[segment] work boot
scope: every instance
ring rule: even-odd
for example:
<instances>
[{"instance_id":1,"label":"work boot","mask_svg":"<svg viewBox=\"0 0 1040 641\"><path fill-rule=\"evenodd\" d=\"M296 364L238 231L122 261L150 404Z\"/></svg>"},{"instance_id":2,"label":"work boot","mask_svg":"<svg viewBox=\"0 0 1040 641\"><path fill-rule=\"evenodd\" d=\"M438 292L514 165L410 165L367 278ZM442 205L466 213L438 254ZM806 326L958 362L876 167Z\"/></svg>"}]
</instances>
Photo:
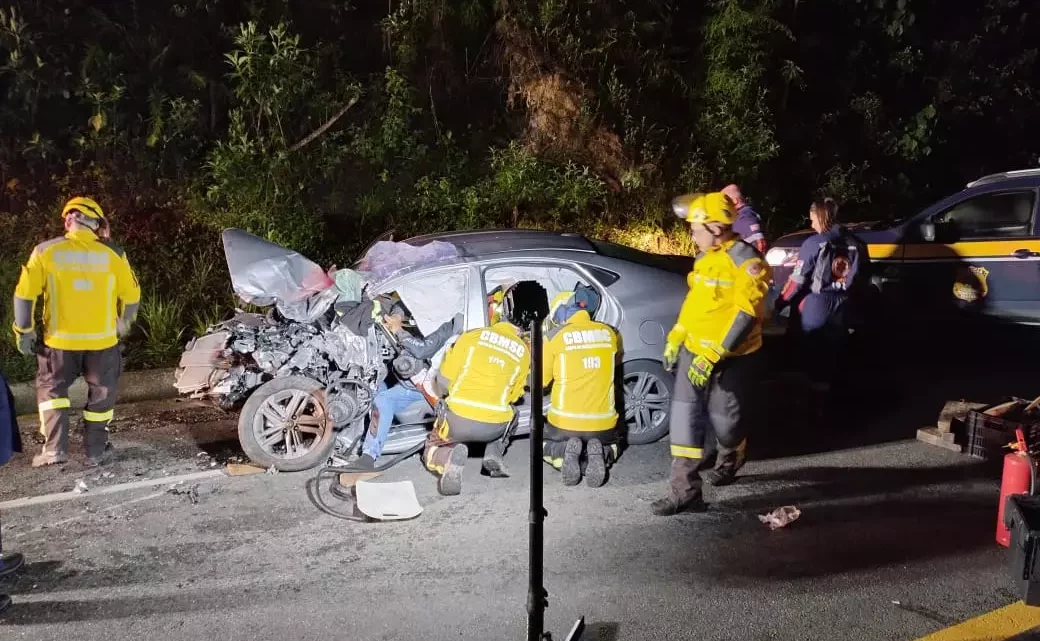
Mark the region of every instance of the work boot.
<instances>
[{"instance_id":1,"label":"work boot","mask_svg":"<svg viewBox=\"0 0 1040 641\"><path fill-rule=\"evenodd\" d=\"M468 447L464 444L458 444L451 448L450 458L445 465L443 473L438 482L438 491L443 495L448 496L452 496L460 494L462 486L462 477L465 465L468 458Z\"/></svg>"},{"instance_id":2,"label":"work boot","mask_svg":"<svg viewBox=\"0 0 1040 641\"><path fill-rule=\"evenodd\" d=\"M672 463L668 496L654 502L651 507L654 514L661 516L667 516L685 512L702 512L708 508L703 500L701 487L702 481L698 474L703 461L699 459L693 459L681 457L674 457Z\"/></svg>"},{"instance_id":3,"label":"work boot","mask_svg":"<svg viewBox=\"0 0 1040 641\"><path fill-rule=\"evenodd\" d=\"M87 457L85 463L87 467L100 467L111 461L112 455L111 448L107 447L100 454Z\"/></svg>"},{"instance_id":4,"label":"work boot","mask_svg":"<svg viewBox=\"0 0 1040 641\"><path fill-rule=\"evenodd\" d=\"M3 614L12 604L12 600L8 595L4 595L0 594L0 614Z\"/></svg>"},{"instance_id":5,"label":"work boot","mask_svg":"<svg viewBox=\"0 0 1040 641\"><path fill-rule=\"evenodd\" d=\"M729 485L735 482L736 478L736 471L732 468L715 468L708 471L704 474L703 479L706 483L716 487L721 487Z\"/></svg>"},{"instance_id":6,"label":"work boot","mask_svg":"<svg viewBox=\"0 0 1040 641\"><path fill-rule=\"evenodd\" d=\"M581 468L581 455L583 447L582 441L579 438L573 437L567 440L564 456L564 461L561 470L561 476L563 485L568 486L574 486L580 483L582 475Z\"/></svg>"},{"instance_id":7,"label":"work boot","mask_svg":"<svg viewBox=\"0 0 1040 641\"><path fill-rule=\"evenodd\" d=\"M669 516L685 512L698 513L706 511L708 507L704 501L700 494L688 499L683 500L670 494L670 496L654 501L651 506L652 511L655 515L662 516Z\"/></svg>"},{"instance_id":8,"label":"work boot","mask_svg":"<svg viewBox=\"0 0 1040 641\"><path fill-rule=\"evenodd\" d=\"M738 472L743 466L746 460L744 452L746 442L742 442L737 448L719 448L718 458L714 468L706 472L702 477L705 482L716 487L721 487L729 485L735 482Z\"/></svg>"},{"instance_id":9,"label":"work boot","mask_svg":"<svg viewBox=\"0 0 1040 641\"><path fill-rule=\"evenodd\" d=\"M596 488L601 487L606 482L607 474L607 470L606 461L607 457L602 444L598 439L591 439L587 444L587 461L585 473L586 484L591 487Z\"/></svg>"},{"instance_id":10,"label":"work boot","mask_svg":"<svg viewBox=\"0 0 1040 641\"><path fill-rule=\"evenodd\" d=\"M504 478L510 476L508 469L505 464L504 459L504 447L501 441L497 441L487 444L482 462L483 469L485 469L492 478Z\"/></svg>"},{"instance_id":11,"label":"work boot","mask_svg":"<svg viewBox=\"0 0 1040 641\"><path fill-rule=\"evenodd\" d=\"M63 464L68 461L67 455L55 453L54 454L43 453L33 456L31 464L33 468L37 468L52 465Z\"/></svg>"},{"instance_id":12,"label":"work boot","mask_svg":"<svg viewBox=\"0 0 1040 641\"><path fill-rule=\"evenodd\" d=\"M22 568L24 564L24 556L19 553L14 553L3 556L0 560L0 578L6 577Z\"/></svg>"}]
</instances>

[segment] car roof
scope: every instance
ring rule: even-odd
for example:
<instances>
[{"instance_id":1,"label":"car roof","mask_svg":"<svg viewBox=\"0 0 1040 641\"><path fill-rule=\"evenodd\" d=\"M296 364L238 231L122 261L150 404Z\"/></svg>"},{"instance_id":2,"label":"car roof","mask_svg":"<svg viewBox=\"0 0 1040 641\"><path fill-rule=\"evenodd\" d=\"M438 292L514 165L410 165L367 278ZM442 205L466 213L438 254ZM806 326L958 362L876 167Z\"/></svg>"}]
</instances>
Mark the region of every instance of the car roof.
<instances>
[{"instance_id":1,"label":"car roof","mask_svg":"<svg viewBox=\"0 0 1040 641\"><path fill-rule=\"evenodd\" d=\"M491 230L448 232L429 234L409 238L402 241L414 246L421 246L435 241L446 242L455 246L462 256L475 258L510 252L531 251L565 250L596 253L595 247L589 240L580 234L529 229L497 229Z\"/></svg>"},{"instance_id":2,"label":"car roof","mask_svg":"<svg viewBox=\"0 0 1040 641\"><path fill-rule=\"evenodd\" d=\"M967 194L971 195L980 191L991 191L994 185L997 189L1008 188L1017 188L1040 187L1040 168L1027 168L984 175L966 184L962 190L955 192L936 202L933 206L943 203L959 195ZM786 234L777 239L773 246L788 248L799 245L804 239L813 234L813 230L800 230ZM858 224L861 228L865 223L849 223L846 226L855 231ZM988 187L991 189L981 189Z\"/></svg>"},{"instance_id":3,"label":"car roof","mask_svg":"<svg viewBox=\"0 0 1040 641\"><path fill-rule=\"evenodd\" d=\"M966 189L989 184L998 183L1024 178L1040 179L1040 168L1028 168L991 174L983 176L971 182L967 183ZM1035 180L1028 182L1036 182Z\"/></svg>"}]
</instances>

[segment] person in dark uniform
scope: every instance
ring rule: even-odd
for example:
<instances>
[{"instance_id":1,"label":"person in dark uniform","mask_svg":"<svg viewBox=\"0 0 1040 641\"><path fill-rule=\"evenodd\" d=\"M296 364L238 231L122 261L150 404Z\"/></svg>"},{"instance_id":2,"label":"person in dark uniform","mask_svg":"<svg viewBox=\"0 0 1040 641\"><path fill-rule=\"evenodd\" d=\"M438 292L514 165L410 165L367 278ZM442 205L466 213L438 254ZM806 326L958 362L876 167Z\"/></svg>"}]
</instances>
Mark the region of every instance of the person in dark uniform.
<instances>
[{"instance_id":1,"label":"person in dark uniform","mask_svg":"<svg viewBox=\"0 0 1040 641\"><path fill-rule=\"evenodd\" d=\"M0 466L4 465L12 458L14 454L22 450L13 397L5 377L0 372ZM4 555L3 551L2 538L2 525L0 525L0 580L12 574L21 568L24 563L23 555L16 553ZM11 598L5 594L0 594L0 613L6 611L11 605Z\"/></svg>"},{"instance_id":2,"label":"person in dark uniform","mask_svg":"<svg viewBox=\"0 0 1040 641\"><path fill-rule=\"evenodd\" d=\"M799 349L803 357L813 392L818 396L828 396L846 357L849 338L860 312L857 308L863 301L864 288L869 284L869 255L866 245L836 221L838 209L837 203L832 198L819 198L810 205L810 221L815 233L804 241L799 250L795 267L783 288L775 307L777 313L791 305L799 311Z\"/></svg>"}]
</instances>

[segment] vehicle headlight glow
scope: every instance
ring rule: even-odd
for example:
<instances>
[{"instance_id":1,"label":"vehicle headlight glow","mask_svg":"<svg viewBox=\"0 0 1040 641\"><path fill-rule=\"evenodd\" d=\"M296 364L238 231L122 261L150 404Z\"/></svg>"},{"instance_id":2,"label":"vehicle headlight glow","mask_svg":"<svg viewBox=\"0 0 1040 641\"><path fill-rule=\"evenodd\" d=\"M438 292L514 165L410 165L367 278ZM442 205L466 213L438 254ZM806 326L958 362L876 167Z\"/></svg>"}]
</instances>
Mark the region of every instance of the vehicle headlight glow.
<instances>
[{"instance_id":1,"label":"vehicle headlight glow","mask_svg":"<svg viewBox=\"0 0 1040 641\"><path fill-rule=\"evenodd\" d=\"M793 260L798 251L791 248L773 247L766 252L765 259L768 265L775 267L784 265Z\"/></svg>"}]
</instances>

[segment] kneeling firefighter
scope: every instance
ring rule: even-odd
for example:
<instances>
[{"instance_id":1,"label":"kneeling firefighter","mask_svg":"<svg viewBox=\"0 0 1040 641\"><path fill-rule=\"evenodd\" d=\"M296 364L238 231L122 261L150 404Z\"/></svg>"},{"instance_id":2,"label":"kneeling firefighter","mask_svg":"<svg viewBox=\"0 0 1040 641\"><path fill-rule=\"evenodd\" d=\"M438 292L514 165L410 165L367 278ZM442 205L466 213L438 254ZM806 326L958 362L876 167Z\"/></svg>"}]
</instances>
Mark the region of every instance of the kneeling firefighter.
<instances>
[{"instance_id":1,"label":"kneeling firefighter","mask_svg":"<svg viewBox=\"0 0 1040 641\"><path fill-rule=\"evenodd\" d=\"M475 329L462 334L444 357L439 374L447 393L434 427L427 440L423 458L426 467L439 476L438 489L442 495L456 495L461 492L462 474L468 455L467 443L488 443L483 465L492 476L504 476L499 441L506 437L516 418L513 405L522 395L530 370L530 361L516 302L528 294L531 287L542 288L534 281L520 281L504 291L501 307L502 319L487 328Z\"/></svg>"},{"instance_id":2,"label":"kneeling firefighter","mask_svg":"<svg viewBox=\"0 0 1040 641\"><path fill-rule=\"evenodd\" d=\"M754 247L738 239L732 228L736 214L734 205L722 192L678 198L672 203L676 214L691 223L694 240L700 249L688 278L689 291L675 324L668 335L664 358L667 367L679 364L671 408L670 439L673 459L669 495L653 503L654 514L663 515L704 508L700 472L712 453L717 453L717 463L708 480L717 486L733 480L744 459L745 437L745 409L755 376L755 354L762 345L761 327L764 316L764 299L769 286L770 271L761 254Z\"/></svg>"},{"instance_id":3,"label":"kneeling firefighter","mask_svg":"<svg viewBox=\"0 0 1040 641\"><path fill-rule=\"evenodd\" d=\"M616 410L615 375L619 341L615 332L609 325L591 320L599 305L599 295L590 287L578 285L573 293L573 300L560 306L554 314L553 320L558 323L552 335L546 336L543 365L543 381L546 386L553 384L543 444L543 459L561 472L563 485L576 486L582 479L581 454L586 450L585 480L589 486L598 487L606 483L607 467L616 460L618 452L618 415Z\"/></svg>"}]
</instances>

